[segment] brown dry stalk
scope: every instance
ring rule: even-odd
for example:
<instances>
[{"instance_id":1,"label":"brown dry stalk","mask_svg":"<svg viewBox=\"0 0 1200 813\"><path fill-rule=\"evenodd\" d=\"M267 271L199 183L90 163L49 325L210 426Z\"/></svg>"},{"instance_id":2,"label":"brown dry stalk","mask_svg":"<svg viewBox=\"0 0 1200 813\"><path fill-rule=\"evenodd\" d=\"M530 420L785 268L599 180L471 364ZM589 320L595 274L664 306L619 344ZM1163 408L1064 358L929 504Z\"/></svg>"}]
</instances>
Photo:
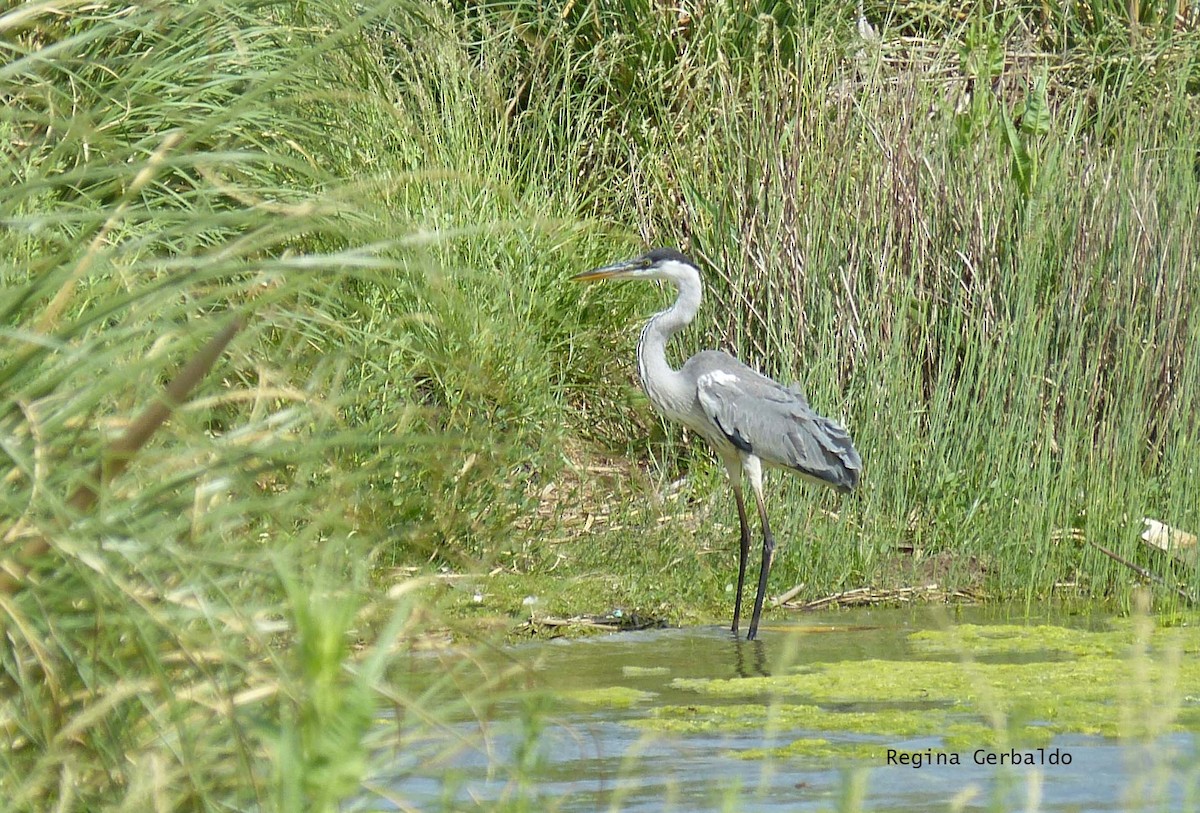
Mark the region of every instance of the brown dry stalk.
<instances>
[{"instance_id":1,"label":"brown dry stalk","mask_svg":"<svg viewBox=\"0 0 1200 813\"><path fill-rule=\"evenodd\" d=\"M239 315L235 317L190 360L167 386L163 394L148 406L127 428L123 435L109 445L91 481L78 487L67 501L68 506L79 512L87 511L96 503L100 486L122 472L137 453L177 407L182 404L191 390L206 376L230 342L245 325L245 318ZM0 595L13 595L24 583L25 567L12 560L0 563ZM26 561L50 550L49 540L40 535L23 545L16 559ZM22 522L18 522L3 535L4 543L11 543L22 536Z\"/></svg>"}]
</instances>

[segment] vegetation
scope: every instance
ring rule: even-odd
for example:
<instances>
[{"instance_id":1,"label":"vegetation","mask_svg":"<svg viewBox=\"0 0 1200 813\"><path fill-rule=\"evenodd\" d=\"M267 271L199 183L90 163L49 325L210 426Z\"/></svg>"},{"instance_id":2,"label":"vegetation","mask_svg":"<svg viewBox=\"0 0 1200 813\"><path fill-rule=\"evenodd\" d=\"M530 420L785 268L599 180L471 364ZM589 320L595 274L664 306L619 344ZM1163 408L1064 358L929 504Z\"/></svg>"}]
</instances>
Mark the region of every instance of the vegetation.
<instances>
[{"instance_id":1,"label":"vegetation","mask_svg":"<svg viewBox=\"0 0 1200 813\"><path fill-rule=\"evenodd\" d=\"M1062 592L1125 606L1134 574L1086 543L1100 544L1196 593L1200 580L1137 549L1143 515L1195 532L1200 346L1197 213L1200 73L1194 8L1172 3L1121 4L867 5L864 27L847 8L782 3L681 9L654 3L454 4L215 0L154 4L44 0L0 11L0 285L0 534L1 796L13 810L330 809L372 793L380 755L402 752L432 761L457 746L439 726L464 708L482 715L503 672L473 670L466 693L454 668L429 693L410 697L399 678L413 648L467 619L527 617L526 595L553 614L624 612L680 620L723 618L729 606L733 506L705 450L653 416L632 377L636 326L664 295L630 288L575 289L570 273L653 244L680 246L706 266L710 299L687 347L725 346L773 375L802 382L821 411L845 417L867 462L862 491L846 501L779 476L771 485L783 548L773 582L812 597L866 584L907 584L937 561L936 579L1035 604ZM380 700L396 713L379 725Z\"/></svg>"}]
</instances>

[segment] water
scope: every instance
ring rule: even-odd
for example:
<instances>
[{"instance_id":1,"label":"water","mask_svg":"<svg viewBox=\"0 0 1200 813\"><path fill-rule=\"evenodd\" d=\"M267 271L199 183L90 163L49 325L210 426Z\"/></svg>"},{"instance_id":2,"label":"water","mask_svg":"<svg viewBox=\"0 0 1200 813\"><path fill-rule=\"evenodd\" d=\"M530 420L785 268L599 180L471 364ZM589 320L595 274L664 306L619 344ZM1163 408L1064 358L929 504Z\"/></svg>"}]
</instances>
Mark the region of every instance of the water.
<instances>
[{"instance_id":1,"label":"water","mask_svg":"<svg viewBox=\"0 0 1200 813\"><path fill-rule=\"evenodd\" d=\"M726 630L712 627L623 633L572 641L537 642L494 653L493 661L515 665L522 691L450 726L464 745L431 767L419 752L398 761L391 792L414 810L477 809L675 811L806 811L856 809L875 811L993 810L1095 811L1196 809L1200 802L1195 729L1165 724L1143 736L1124 739L1066 730L1062 724L1027 719L1025 731L1057 726L1039 745L1017 749L1043 763L1031 766L977 763L1007 759L1012 751L991 741L986 702L979 709L939 696L938 680L930 681L929 699L889 696L890 674L878 674L880 696L837 701L800 696L760 678L795 675L836 664L830 682L844 675L861 681L866 670L895 669L899 685L904 663L934 662L949 675L963 669L961 656L939 660L914 647L908 635L920 629L945 629L950 623L941 610L863 610L804 616L798 624L764 626L758 643L734 640ZM1020 684L1033 683L1056 662L1071 668L1092 658L1049 646L1044 650L979 654L969 669L986 670L989 663L1031 664ZM1098 731L1119 717L1153 716L1157 695L1140 701L1125 697L1094 702ZM898 714L900 732L839 730L824 721L879 711ZM1174 719L1200 720L1199 686L1163 686L1162 700L1180 704ZM975 725L953 748L947 746L940 730L922 730L922 716ZM1075 627L1090 647L1102 642L1103 623L1084 618L1057 622ZM787 724L789 708L811 709L815 704L820 728ZM654 722L663 709L692 726L689 730L659 730ZM750 687L748 695L704 694L703 679L715 679L725 692ZM972 611L954 621L999 621L995 611ZM1196 676L1190 666L1175 674L1180 685ZM824 740L832 754L809 749ZM1013 694L1030 688L1014 684Z\"/></svg>"}]
</instances>

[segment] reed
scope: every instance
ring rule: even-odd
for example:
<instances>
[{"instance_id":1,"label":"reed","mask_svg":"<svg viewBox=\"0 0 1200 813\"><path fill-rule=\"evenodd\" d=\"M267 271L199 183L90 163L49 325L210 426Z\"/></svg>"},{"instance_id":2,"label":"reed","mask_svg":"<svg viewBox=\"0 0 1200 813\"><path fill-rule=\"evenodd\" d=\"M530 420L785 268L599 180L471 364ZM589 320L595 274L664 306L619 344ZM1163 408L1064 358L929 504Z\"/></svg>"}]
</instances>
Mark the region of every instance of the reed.
<instances>
[{"instance_id":1,"label":"reed","mask_svg":"<svg viewBox=\"0 0 1200 813\"><path fill-rule=\"evenodd\" d=\"M845 503L782 481L772 489L784 547L775 580L804 582L801 598L895 579L896 562L945 556L948 581L1038 603L1071 581L1093 599L1126 602L1132 574L1086 544L1089 540L1157 568L1135 539L1145 514L1194 532L1200 519L1188 489L1197 467L1197 229L1195 28L1183 9L1122 19L1113 7L1044 6L1054 19L1034 30L1026 9L866 8L879 37L860 38L851 16L817 3L736 14L716 3L691 12L642 3L453 6L204 0L186 5L47 1L0 13L0 146L7 183L0 185L0 534L0 619L7 645L0 654L0 794L14 810L332 809L391 793L372 778L398 771L391 753L432 762L465 746L442 727L454 715L485 714L506 675L472 666L411 697L401 677L413 647L460 616L524 614L523 596L538 592L548 613L602 612L617 606L683 621L727 614L732 508L708 454L652 415L632 380L636 328L660 295L625 287L586 294L566 282L572 272L655 243L687 249L710 271L706 327L687 342L731 349L774 375L803 381L819 408L847 419L868 463L862 493ZM485 608L430 579L440 569L496 573Z\"/></svg>"}]
</instances>

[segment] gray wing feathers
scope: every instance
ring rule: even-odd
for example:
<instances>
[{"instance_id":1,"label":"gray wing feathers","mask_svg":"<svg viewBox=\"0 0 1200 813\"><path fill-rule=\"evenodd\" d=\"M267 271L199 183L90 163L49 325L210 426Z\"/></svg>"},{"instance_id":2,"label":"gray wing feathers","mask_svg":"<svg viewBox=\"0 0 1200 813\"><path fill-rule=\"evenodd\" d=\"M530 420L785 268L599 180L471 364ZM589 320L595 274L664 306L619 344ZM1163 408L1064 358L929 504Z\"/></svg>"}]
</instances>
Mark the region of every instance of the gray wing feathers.
<instances>
[{"instance_id":1,"label":"gray wing feathers","mask_svg":"<svg viewBox=\"0 0 1200 813\"><path fill-rule=\"evenodd\" d=\"M833 420L815 414L798 389L784 387L753 371L746 369L712 369L697 376L697 394L702 409L717 428L738 448L769 462L790 467L806 475L843 491L849 491L857 485L861 468L861 460L845 428Z\"/></svg>"}]
</instances>

